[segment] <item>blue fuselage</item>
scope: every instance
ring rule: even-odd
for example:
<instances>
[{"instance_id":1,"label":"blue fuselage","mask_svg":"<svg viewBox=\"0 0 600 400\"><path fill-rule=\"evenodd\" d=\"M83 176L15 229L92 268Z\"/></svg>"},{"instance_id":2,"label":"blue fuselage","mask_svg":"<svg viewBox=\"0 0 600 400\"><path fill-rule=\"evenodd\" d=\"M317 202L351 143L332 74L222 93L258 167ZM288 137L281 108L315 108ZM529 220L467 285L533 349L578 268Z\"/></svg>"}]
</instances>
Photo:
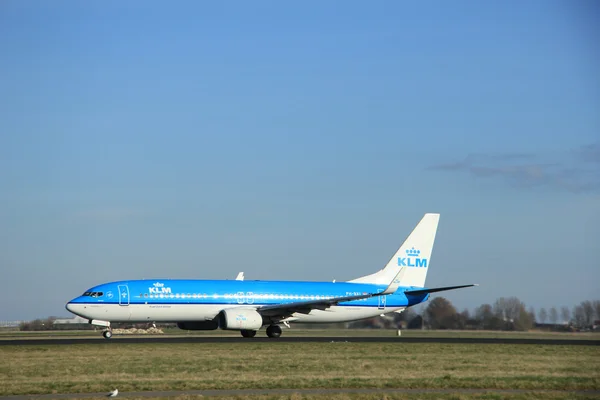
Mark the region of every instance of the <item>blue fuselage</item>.
<instances>
[{"instance_id":1,"label":"blue fuselage","mask_svg":"<svg viewBox=\"0 0 600 400\"><path fill-rule=\"evenodd\" d=\"M69 303L106 304L118 304L122 305L145 304L165 305L170 304L228 305L253 305L258 306L290 303L346 296L352 296L383 291L386 286L380 285L339 282L260 281L212 280L180 280L162 279L160 280L137 280L113 282L99 285L89 289L83 295L74 299ZM394 294L340 303L339 306L382 307L388 308L412 306L426 300L429 295L413 296L405 296L404 291L414 288L400 287Z\"/></svg>"}]
</instances>

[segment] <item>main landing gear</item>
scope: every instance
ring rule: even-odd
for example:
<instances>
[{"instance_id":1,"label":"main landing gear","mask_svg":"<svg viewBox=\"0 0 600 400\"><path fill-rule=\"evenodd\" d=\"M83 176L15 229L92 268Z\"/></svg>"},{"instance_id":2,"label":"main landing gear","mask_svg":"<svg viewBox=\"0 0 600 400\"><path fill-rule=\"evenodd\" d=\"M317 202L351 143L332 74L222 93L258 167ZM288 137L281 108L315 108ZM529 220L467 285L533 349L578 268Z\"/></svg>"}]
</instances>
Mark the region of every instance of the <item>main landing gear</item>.
<instances>
[{"instance_id":1,"label":"main landing gear","mask_svg":"<svg viewBox=\"0 0 600 400\"><path fill-rule=\"evenodd\" d=\"M282 335L282 330L280 326L278 325L271 325L267 327L266 332L268 337L271 338L278 338ZM256 330L241 330L240 332L243 338L252 338L256 336L257 332Z\"/></svg>"},{"instance_id":2,"label":"main landing gear","mask_svg":"<svg viewBox=\"0 0 600 400\"><path fill-rule=\"evenodd\" d=\"M113 334L112 334L111 330L104 330L102 334L105 339L109 339L111 338Z\"/></svg>"},{"instance_id":3,"label":"main landing gear","mask_svg":"<svg viewBox=\"0 0 600 400\"><path fill-rule=\"evenodd\" d=\"M278 338L281 336L282 332L282 330L280 326L278 325L270 325L266 330L267 336L270 338Z\"/></svg>"},{"instance_id":4,"label":"main landing gear","mask_svg":"<svg viewBox=\"0 0 600 400\"><path fill-rule=\"evenodd\" d=\"M251 338L255 336L257 332L258 331L252 330L241 330L241 335L245 338Z\"/></svg>"}]
</instances>

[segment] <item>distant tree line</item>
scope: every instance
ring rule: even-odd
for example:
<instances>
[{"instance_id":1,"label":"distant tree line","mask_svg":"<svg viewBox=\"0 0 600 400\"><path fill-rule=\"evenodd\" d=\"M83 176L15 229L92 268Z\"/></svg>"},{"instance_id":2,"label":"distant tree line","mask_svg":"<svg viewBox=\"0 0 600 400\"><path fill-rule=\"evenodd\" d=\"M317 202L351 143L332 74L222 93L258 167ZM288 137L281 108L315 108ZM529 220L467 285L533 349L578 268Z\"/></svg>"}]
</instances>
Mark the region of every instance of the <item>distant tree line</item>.
<instances>
[{"instance_id":1,"label":"distant tree line","mask_svg":"<svg viewBox=\"0 0 600 400\"><path fill-rule=\"evenodd\" d=\"M408 329L498 330L517 331L523 331L531 329L537 326L552 330L566 330L573 331L597 329L596 324L600 318L600 301L584 301L575 306L572 310L565 306L560 308L553 307L548 310L542 308L538 310L537 315L533 307L526 308L525 304L516 297L502 297L496 300L494 304L482 304L471 313L467 308L459 313L449 300L443 297L435 297L427 303L426 307L419 313L412 307L399 314L388 314L384 317L380 317L351 323L350 326L355 328L370 327Z\"/></svg>"},{"instance_id":2,"label":"distant tree line","mask_svg":"<svg viewBox=\"0 0 600 400\"><path fill-rule=\"evenodd\" d=\"M19 331L40 331L63 330L92 330L95 328L91 325L82 323L80 324L55 324L56 317L51 317L44 319L37 319L30 321L24 321L19 324Z\"/></svg>"},{"instance_id":3,"label":"distant tree line","mask_svg":"<svg viewBox=\"0 0 600 400\"><path fill-rule=\"evenodd\" d=\"M93 330L102 329L101 327L95 326L88 323L54 323L58 318L54 317L50 317L46 319L38 319L30 321L24 321L19 324L19 331L45 331L68 330ZM110 325L114 328L131 328L133 327L141 329L147 328L152 325L149 323L140 323L136 324L130 323L113 323ZM159 325L162 327L176 327L176 324L164 323Z\"/></svg>"},{"instance_id":4,"label":"distant tree line","mask_svg":"<svg viewBox=\"0 0 600 400\"><path fill-rule=\"evenodd\" d=\"M36 331L53 330L54 328L53 323L55 319L52 317L45 319L38 319L30 321L25 321L21 322L19 326L19 330L24 331Z\"/></svg>"}]
</instances>

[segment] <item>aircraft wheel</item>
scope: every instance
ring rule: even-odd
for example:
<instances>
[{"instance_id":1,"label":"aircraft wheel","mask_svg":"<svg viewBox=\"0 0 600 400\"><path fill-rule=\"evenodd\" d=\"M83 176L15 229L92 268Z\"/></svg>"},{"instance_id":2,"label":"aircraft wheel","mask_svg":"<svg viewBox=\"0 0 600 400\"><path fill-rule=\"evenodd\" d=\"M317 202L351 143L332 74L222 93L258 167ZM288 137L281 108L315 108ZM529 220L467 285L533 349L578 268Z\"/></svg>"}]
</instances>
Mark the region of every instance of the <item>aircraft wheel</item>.
<instances>
[{"instance_id":1,"label":"aircraft wheel","mask_svg":"<svg viewBox=\"0 0 600 400\"><path fill-rule=\"evenodd\" d=\"M105 339L110 339L112 336L112 332L108 330L107 330L102 333L102 334Z\"/></svg>"},{"instance_id":2,"label":"aircraft wheel","mask_svg":"<svg viewBox=\"0 0 600 400\"><path fill-rule=\"evenodd\" d=\"M245 338L251 338L255 336L257 332L258 331L252 330L241 330L241 335Z\"/></svg>"},{"instance_id":3,"label":"aircraft wheel","mask_svg":"<svg viewBox=\"0 0 600 400\"><path fill-rule=\"evenodd\" d=\"M280 326L276 325L270 325L266 330L267 336L270 338L277 338L281 336L282 332L282 330Z\"/></svg>"}]
</instances>

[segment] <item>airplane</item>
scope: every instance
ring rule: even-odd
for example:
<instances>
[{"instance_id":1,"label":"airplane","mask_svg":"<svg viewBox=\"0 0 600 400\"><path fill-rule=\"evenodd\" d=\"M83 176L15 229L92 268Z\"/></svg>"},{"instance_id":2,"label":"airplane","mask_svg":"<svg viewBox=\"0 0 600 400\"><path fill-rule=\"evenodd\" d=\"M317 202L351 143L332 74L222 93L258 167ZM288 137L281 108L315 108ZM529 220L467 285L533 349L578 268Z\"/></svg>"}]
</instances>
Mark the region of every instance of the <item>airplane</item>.
<instances>
[{"instance_id":1,"label":"airplane","mask_svg":"<svg viewBox=\"0 0 600 400\"><path fill-rule=\"evenodd\" d=\"M104 327L103 336L107 339L112 337L111 323L119 322L142 323L170 322L185 330L238 330L243 337L252 338L258 331L266 325L266 335L270 338L279 338L282 333L281 324L289 328L291 323L329 323L346 322L369 318L393 312L402 313L405 309L427 301L431 293L476 286L476 284L430 288L424 286L429 267L440 215L427 212L384 268L374 273L345 282L277 281L244 280L242 272L235 280L185 280L167 279L118 281L94 286L66 304L66 309L76 315L88 319L90 324Z\"/></svg>"}]
</instances>

